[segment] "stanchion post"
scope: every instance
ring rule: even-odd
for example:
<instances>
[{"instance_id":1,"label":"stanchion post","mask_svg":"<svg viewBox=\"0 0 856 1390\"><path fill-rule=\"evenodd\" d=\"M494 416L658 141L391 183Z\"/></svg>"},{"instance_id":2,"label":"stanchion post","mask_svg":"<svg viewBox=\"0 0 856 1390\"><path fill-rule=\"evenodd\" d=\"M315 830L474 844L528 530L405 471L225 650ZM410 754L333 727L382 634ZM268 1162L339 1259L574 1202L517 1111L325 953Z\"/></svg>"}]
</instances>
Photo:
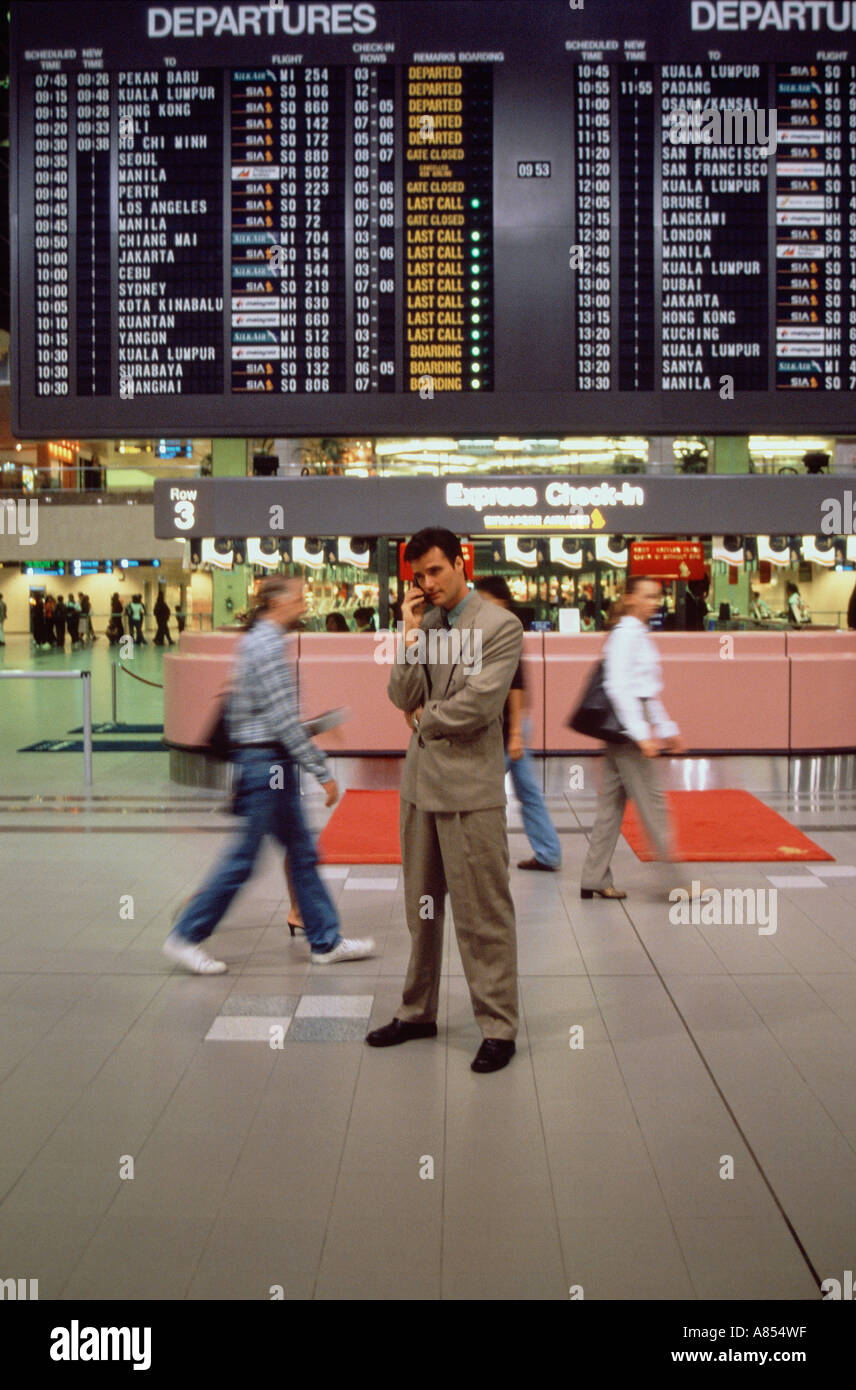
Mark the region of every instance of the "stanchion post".
<instances>
[{"instance_id":1,"label":"stanchion post","mask_svg":"<svg viewBox=\"0 0 856 1390\"><path fill-rule=\"evenodd\" d=\"M118 723L117 712L117 666L115 661L111 665L111 687L112 709L112 721L115 726Z\"/></svg>"},{"instance_id":2,"label":"stanchion post","mask_svg":"<svg viewBox=\"0 0 856 1390\"><path fill-rule=\"evenodd\" d=\"M93 780L92 765L92 721L91 698L91 671L84 670L80 672L83 680L83 730L84 754L85 785L90 788Z\"/></svg>"}]
</instances>

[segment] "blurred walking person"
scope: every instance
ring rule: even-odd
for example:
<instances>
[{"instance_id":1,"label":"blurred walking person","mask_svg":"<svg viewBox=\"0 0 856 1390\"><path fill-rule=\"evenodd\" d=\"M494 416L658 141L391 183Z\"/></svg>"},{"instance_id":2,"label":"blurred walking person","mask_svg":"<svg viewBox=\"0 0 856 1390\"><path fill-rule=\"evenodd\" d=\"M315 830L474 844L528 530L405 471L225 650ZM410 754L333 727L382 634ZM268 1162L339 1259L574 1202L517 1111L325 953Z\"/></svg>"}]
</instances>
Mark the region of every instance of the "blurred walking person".
<instances>
[{"instance_id":1,"label":"blurred walking person","mask_svg":"<svg viewBox=\"0 0 856 1390\"><path fill-rule=\"evenodd\" d=\"M674 838L656 759L661 751L678 752L683 747L677 726L668 716L660 700L662 681L659 653L647 625L662 603L661 583L643 576L632 576L627 580L617 622L607 639L602 654L605 691L630 742L605 746L597 814L581 876L581 897L623 899L627 894L614 886L610 864L621 829L626 802L631 799L659 860L667 862L674 860Z\"/></svg>"},{"instance_id":2,"label":"blurred walking person","mask_svg":"<svg viewBox=\"0 0 856 1390\"><path fill-rule=\"evenodd\" d=\"M235 812L243 818L243 828L214 869L213 880L185 906L163 948L167 956L195 974L223 973L228 967L208 954L203 945L251 874L266 834L274 836L287 851L295 894L314 964L328 965L364 959L375 954L374 940L343 939L337 912L319 874L315 847L301 810L297 771L299 766L317 778L326 793L325 805L333 806L340 795L323 752L309 740L300 726L294 676L284 649L285 633L294 628L306 610L301 579L273 576L262 583L258 601L238 650L228 714L230 736L236 752L237 786Z\"/></svg>"}]
</instances>

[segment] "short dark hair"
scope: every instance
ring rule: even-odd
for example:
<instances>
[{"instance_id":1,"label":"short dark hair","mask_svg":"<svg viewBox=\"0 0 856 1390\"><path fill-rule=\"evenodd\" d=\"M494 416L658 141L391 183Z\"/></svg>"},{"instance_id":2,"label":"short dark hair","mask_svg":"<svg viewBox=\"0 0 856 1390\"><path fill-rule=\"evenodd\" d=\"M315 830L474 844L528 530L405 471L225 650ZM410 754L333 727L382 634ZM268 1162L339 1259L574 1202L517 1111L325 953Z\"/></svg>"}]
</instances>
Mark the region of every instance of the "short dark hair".
<instances>
[{"instance_id":1,"label":"short dark hair","mask_svg":"<svg viewBox=\"0 0 856 1390\"><path fill-rule=\"evenodd\" d=\"M488 593L497 599L510 605L513 604L513 598L508 584L504 577L497 575L488 575L476 579L474 585L476 590Z\"/></svg>"},{"instance_id":2,"label":"short dark hair","mask_svg":"<svg viewBox=\"0 0 856 1390\"><path fill-rule=\"evenodd\" d=\"M404 560L410 564L424 555L435 546L441 550L452 565L457 557L464 557L459 539L448 529L437 527L427 527L414 534L405 547Z\"/></svg>"}]
</instances>

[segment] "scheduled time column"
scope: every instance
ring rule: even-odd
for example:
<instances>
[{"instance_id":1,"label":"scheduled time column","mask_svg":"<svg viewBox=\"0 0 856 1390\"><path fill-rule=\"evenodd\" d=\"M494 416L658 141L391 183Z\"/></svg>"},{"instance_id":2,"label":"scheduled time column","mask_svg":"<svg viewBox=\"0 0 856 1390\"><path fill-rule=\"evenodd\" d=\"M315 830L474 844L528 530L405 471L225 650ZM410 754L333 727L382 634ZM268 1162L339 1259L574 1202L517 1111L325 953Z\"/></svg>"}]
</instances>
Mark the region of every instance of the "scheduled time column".
<instances>
[{"instance_id":1,"label":"scheduled time column","mask_svg":"<svg viewBox=\"0 0 856 1390\"><path fill-rule=\"evenodd\" d=\"M576 277L577 390L609 390L612 386L610 333L612 306L611 275L611 243L613 216L611 139L610 134L611 77L609 64L578 64L575 75L575 163L576 169L575 214L577 263L572 262Z\"/></svg>"},{"instance_id":2,"label":"scheduled time column","mask_svg":"<svg viewBox=\"0 0 856 1390\"><path fill-rule=\"evenodd\" d=\"M45 73L34 76L35 154L35 230L36 394L40 396L67 396L69 392L69 335L70 313L69 277L69 79L65 73Z\"/></svg>"}]
</instances>

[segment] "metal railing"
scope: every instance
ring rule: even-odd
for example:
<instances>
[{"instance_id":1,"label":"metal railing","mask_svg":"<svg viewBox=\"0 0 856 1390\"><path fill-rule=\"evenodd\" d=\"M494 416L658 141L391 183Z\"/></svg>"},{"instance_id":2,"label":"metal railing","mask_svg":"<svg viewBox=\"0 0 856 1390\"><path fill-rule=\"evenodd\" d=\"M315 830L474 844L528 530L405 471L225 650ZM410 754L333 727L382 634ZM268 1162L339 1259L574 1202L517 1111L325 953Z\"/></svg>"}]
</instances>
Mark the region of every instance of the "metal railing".
<instances>
[{"instance_id":1,"label":"metal railing","mask_svg":"<svg viewBox=\"0 0 856 1390\"><path fill-rule=\"evenodd\" d=\"M91 670L57 672L53 671L4 670L0 672L0 680L21 678L28 679L83 679L83 744L85 785L89 788L92 784L92 716L91 705Z\"/></svg>"}]
</instances>

